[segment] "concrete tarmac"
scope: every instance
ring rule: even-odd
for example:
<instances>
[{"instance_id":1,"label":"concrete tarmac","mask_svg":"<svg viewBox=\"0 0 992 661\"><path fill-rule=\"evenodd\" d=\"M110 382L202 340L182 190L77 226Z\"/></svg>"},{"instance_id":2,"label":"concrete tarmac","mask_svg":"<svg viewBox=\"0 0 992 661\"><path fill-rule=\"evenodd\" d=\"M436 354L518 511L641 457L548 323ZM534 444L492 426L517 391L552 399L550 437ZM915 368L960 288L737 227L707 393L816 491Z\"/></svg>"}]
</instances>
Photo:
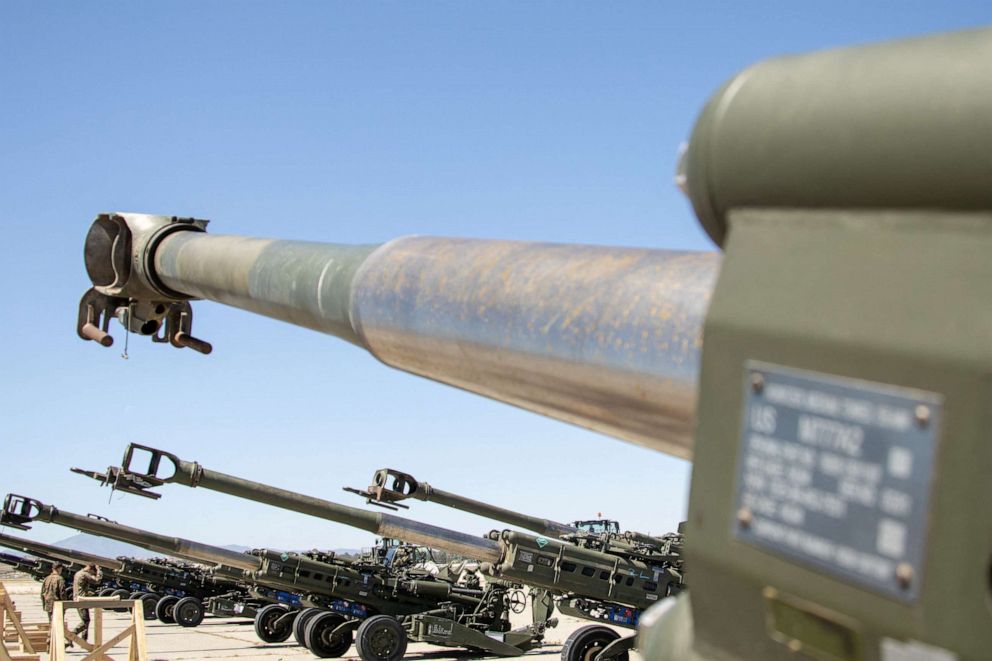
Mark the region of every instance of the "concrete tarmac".
<instances>
[{"instance_id":1,"label":"concrete tarmac","mask_svg":"<svg viewBox=\"0 0 992 661\"><path fill-rule=\"evenodd\" d=\"M188 629L173 625L165 625L155 620L146 621L147 641L150 661L183 661L199 659L265 659L269 661L315 659L306 649L296 645L294 639L281 644L269 644L259 641L249 620L207 617L199 627ZM45 616L40 603L40 584L29 579L4 580L4 584L23 616L25 622L45 621ZM558 627L548 630L543 646L527 653L521 659L560 659L561 645L570 633L589 622L558 614ZM405 658L413 660L479 659L501 658L470 653L461 649L446 648L420 643L410 643ZM108 639L128 625L130 615L107 612L104 617L104 640ZM526 612L512 617L513 627L527 624L530 614ZM110 654L115 659L126 658L127 644L123 643ZM350 661L360 659L353 647L341 658ZM70 629L78 623L78 616L71 611L66 620ZM80 659L86 655L78 649L69 650L68 659ZM631 661L640 661L640 657L635 653L631 655ZM622 634L630 631L617 628ZM47 660L47 654L40 657Z\"/></svg>"}]
</instances>

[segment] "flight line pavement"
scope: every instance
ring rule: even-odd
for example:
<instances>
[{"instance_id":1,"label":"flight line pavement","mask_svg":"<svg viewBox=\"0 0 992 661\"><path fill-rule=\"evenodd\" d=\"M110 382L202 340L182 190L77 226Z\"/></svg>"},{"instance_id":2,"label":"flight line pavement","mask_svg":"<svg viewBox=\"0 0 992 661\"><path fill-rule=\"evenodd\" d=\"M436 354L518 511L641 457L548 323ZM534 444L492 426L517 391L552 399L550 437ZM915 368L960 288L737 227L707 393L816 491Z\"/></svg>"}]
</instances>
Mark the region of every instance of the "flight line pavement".
<instances>
[{"instance_id":1,"label":"flight line pavement","mask_svg":"<svg viewBox=\"0 0 992 661\"><path fill-rule=\"evenodd\" d=\"M174 625L166 625L154 620L146 622L146 635L150 661L185 661L199 659L264 659L268 661L315 659L313 655L292 640L279 644L267 644L258 640L251 622L247 620L207 617L199 627L187 629ZM43 621L45 617L40 601L40 584L29 579L8 579L3 582L26 622ZM560 659L561 645L570 633L589 622L558 614L559 625L546 633L544 645L525 654L522 659ZM423 643L410 643L405 657L412 660L439 661L450 659L472 659L501 658L471 653L461 649L440 647ZM104 617L105 640L128 626L130 615L107 612ZM529 623L529 611L511 617L514 628ZM111 654L113 658L126 658L126 642L115 648ZM68 649L67 659L82 659L85 655L81 649ZM66 618L70 629L79 622L76 612L70 611ZM352 661L360 659L353 646L341 659ZM639 655L631 653L631 661L642 661ZM630 631L617 628L622 634ZM40 658L47 660L47 654L42 654Z\"/></svg>"}]
</instances>

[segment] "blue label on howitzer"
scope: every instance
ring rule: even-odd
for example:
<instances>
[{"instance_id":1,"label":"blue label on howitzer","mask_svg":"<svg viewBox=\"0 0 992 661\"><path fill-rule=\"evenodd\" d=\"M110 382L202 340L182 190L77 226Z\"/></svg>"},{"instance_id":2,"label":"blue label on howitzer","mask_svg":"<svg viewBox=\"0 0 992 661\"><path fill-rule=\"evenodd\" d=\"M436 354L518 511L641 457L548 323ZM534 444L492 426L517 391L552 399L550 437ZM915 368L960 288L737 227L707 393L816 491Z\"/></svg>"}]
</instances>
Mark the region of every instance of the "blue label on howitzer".
<instances>
[{"instance_id":1,"label":"blue label on howitzer","mask_svg":"<svg viewBox=\"0 0 992 661\"><path fill-rule=\"evenodd\" d=\"M636 626L638 622L641 611L637 609L616 606L612 606L608 608L605 619L612 623L625 626Z\"/></svg>"},{"instance_id":2,"label":"blue label on howitzer","mask_svg":"<svg viewBox=\"0 0 992 661\"><path fill-rule=\"evenodd\" d=\"M931 393L754 362L747 363L745 393L732 532L737 539L907 602L917 599L921 586L931 483L943 398Z\"/></svg>"},{"instance_id":3,"label":"blue label on howitzer","mask_svg":"<svg viewBox=\"0 0 992 661\"><path fill-rule=\"evenodd\" d=\"M364 618L368 616L368 611L365 606L343 600L334 600L329 605L330 610L360 618Z\"/></svg>"}]
</instances>

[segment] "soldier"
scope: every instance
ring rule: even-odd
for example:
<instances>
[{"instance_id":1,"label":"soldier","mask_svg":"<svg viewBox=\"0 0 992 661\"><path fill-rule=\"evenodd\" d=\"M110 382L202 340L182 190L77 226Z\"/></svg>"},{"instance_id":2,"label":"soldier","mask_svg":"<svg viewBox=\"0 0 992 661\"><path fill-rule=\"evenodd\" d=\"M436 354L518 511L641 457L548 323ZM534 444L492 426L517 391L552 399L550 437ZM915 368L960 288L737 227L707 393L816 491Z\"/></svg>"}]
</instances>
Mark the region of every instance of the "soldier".
<instances>
[{"instance_id":1,"label":"soldier","mask_svg":"<svg viewBox=\"0 0 992 661\"><path fill-rule=\"evenodd\" d=\"M62 575L63 568L61 564L54 563L50 575L45 578L42 584L41 591L41 598L44 611L47 613L49 622L51 622L53 612L54 602L63 599L65 594L65 580Z\"/></svg>"},{"instance_id":2,"label":"soldier","mask_svg":"<svg viewBox=\"0 0 992 661\"><path fill-rule=\"evenodd\" d=\"M74 599L79 600L88 596L95 596L96 592L95 590L99 585L102 579L102 571L95 565L89 564L75 574L73 580L73 585ZM88 632L90 620L90 614L88 609L79 609L79 614L81 621L73 631L85 641L88 637Z\"/></svg>"}]
</instances>

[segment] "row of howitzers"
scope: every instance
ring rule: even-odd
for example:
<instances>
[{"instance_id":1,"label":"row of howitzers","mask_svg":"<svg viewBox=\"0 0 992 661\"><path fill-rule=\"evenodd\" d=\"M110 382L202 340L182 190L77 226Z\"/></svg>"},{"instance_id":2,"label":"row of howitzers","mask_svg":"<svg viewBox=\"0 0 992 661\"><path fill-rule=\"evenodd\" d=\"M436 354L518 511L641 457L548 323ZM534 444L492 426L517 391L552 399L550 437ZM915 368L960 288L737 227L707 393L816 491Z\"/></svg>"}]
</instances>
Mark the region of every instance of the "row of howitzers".
<instances>
[{"instance_id":1,"label":"row of howitzers","mask_svg":"<svg viewBox=\"0 0 992 661\"><path fill-rule=\"evenodd\" d=\"M265 643L282 643L292 637L317 657L342 657L353 644L363 661L402 659L409 641L473 650L500 656L517 656L542 645L546 630L557 625L556 612L594 622L578 628L562 645L562 659L624 659L636 643L635 636L618 634L616 627L634 629L644 608L685 589L681 531L658 536L621 531L617 522L602 519L565 524L530 516L447 492L394 469L379 470L367 490L346 489L387 510L407 509L404 499L430 500L531 531L495 530L484 536L473 536L381 512L351 507L221 473L154 448L131 443L120 466L101 472L73 469L119 491L158 500L157 488L169 483L213 490L367 530L380 538L375 547L356 558L317 551L303 552L257 549L243 553L119 524L99 516L74 514L25 496L8 494L0 524L27 530L32 522L52 523L139 546L171 559L107 558L0 534L0 544L38 558L1 554L0 561L43 580L54 562L102 567L104 587L100 595L140 600L146 618L195 628L206 616L253 618L256 635ZM523 613L530 602L531 623L513 629L509 614ZM438 562L440 554L455 561Z\"/></svg>"}]
</instances>

